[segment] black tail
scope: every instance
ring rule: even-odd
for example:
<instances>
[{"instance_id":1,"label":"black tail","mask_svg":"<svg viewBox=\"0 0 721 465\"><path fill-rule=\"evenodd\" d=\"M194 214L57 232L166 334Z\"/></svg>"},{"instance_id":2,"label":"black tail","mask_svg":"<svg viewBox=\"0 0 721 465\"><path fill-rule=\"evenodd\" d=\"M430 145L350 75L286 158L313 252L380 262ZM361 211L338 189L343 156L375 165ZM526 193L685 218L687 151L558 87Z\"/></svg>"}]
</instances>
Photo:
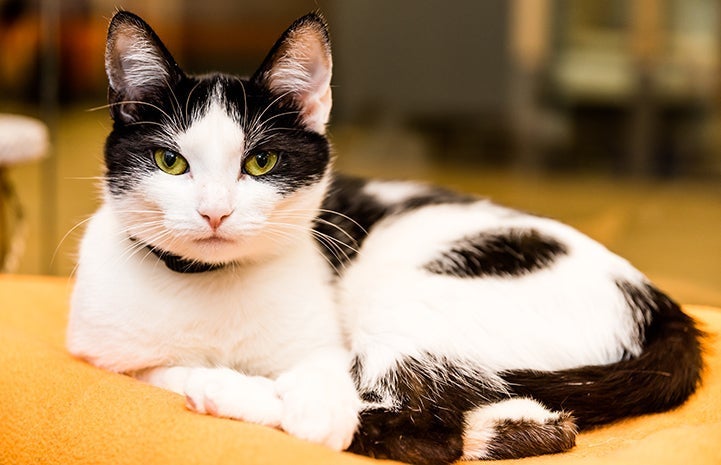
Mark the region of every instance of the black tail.
<instances>
[{"instance_id":1,"label":"black tail","mask_svg":"<svg viewBox=\"0 0 721 465\"><path fill-rule=\"evenodd\" d=\"M641 288L625 283L618 283L632 309L651 321L645 328L645 343L643 352L638 357L603 366L590 366L555 372L514 371L502 374L515 395L532 397L554 410L562 410L572 413L580 430L612 422L626 417L669 410L682 404L698 387L703 367L701 340L704 334L697 327L692 318L683 313L677 304L651 285Z\"/></svg>"}]
</instances>

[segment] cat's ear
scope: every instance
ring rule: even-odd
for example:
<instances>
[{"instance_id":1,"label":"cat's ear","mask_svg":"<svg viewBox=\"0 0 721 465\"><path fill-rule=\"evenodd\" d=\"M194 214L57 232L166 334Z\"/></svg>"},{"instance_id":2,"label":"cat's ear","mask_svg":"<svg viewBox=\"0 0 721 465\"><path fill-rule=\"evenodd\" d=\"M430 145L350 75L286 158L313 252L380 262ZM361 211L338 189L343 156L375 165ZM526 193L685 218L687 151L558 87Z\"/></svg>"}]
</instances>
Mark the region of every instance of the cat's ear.
<instances>
[{"instance_id":1,"label":"cat's ear","mask_svg":"<svg viewBox=\"0 0 721 465\"><path fill-rule=\"evenodd\" d=\"M322 134L328 121L332 103L330 82L332 71L331 50L327 24L319 14L311 13L295 21L283 34L272 49L259 69L252 78L255 82L267 88L274 95L282 99L291 99L301 112L300 119L307 128Z\"/></svg>"},{"instance_id":2,"label":"cat's ear","mask_svg":"<svg viewBox=\"0 0 721 465\"><path fill-rule=\"evenodd\" d=\"M128 123L138 120L141 102L148 103L156 101L159 96L171 91L172 87L178 83L184 75L166 48L149 25L136 15L123 11L118 11L113 17L109 27L105 55L105 65L109 83L108 97L113 119Z\"/></svg>"}]
</instances>

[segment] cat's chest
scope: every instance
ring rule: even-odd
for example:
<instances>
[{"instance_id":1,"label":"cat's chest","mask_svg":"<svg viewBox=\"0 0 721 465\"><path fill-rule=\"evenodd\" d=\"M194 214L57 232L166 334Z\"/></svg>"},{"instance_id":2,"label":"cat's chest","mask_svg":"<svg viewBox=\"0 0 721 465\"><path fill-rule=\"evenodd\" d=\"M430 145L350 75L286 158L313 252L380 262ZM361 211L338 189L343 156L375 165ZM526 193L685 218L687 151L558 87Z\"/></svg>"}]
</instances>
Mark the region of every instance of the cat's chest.
<instances>
[{"instance_id":1,"label":"cat's chest","mask_svg":"<svg viewBox=\"0 0 721 465\"><path fill-rule=\"evenodd\" d=\"M325 287L309 282L303 285L293 280L283 280L271 269L264 268L248 275L222 274L214 280L212 276L196 277L172 276L176 283L147 291L145 302L137 302L137 320L150 340L158 338L152 346L163 351L168 363L180 365L230 366L248 374L273 376L283 371L308 349L303 341L312 337L312 333L329 329L332 322L330 313L330 298ZM317 313L326 317L318 319Z\"/></svg>"},{"instance_id":2,"label":"cat's chest","mask_svg":"<svg viewBox=\"0 0 721 465\"><path fill-rule=\"evenodd\" d=\"M166 268L162 262L151 255L136 254L128 257L122 240L108 241L116 233L101 216L93 219L81 249L81 261L74 293L68 335L69 346L72 352L110 370L124 372L160 365L231 366L247 373L270 376L275 375L318 346L339 344L341 339L335 315L327 272L311 238L282 256L253 267L228 267L221 270L195 274L176 273Z\"/></svg>"}]
</instances>

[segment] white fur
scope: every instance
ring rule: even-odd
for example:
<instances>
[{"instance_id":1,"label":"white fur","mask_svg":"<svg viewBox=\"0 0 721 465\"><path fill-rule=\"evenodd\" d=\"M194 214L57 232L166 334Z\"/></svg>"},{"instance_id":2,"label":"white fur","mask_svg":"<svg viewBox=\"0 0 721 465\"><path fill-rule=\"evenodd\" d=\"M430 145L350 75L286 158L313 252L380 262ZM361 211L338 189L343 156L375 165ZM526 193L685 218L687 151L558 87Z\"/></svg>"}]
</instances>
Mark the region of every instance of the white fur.
<instances>
[{"instance_id":1,"label":"white fur","mask_svg":"<svg viewBox=\"0 0 721 465\"><path fill-rule=\"evenodd\" d=\"M191 173L187 176L170 176L159 171L143 179L141 187L119 199L108 196L106 202L112 205L115 213L124 225L128 233L141 241L188 258L210 262L234 260L241 261L255 261L282 250L281 246L294 240L299 230L310 228L311 218L283 215L284 211L295 209L311 210L318 207L325 188L323 183L305 189L292 197L283 199L274 187L241 174L245 136L241 129L227 114L221 103L216 100L202 116L186 131L174 134L172 144L189 162ZM215 232L202 215L207 213L229 215Z\"/></svg>"},{"instance_id":2,"label":"white fur","mask_svg":"<svg viewBox=\"0 0 721 465\"><path fill-rule=\"evenodd\" d=\"M190 164L190 174L175 177L159 172L146 177L140 186L119 198L110 195L89 223L82 247L68 330L68 347L72 353L110 371L132 373L148 382L185 394L191 407L200 412L278 426L296 436L340 449L349 445L356 427L360 403L349 374L350 350L364 359L360 388L385 394L380 404L393 405L393 395L377 384L405 356L420 356L425 353L472 365L473 370L487 373L487 385L500 390L504 388L495 373L516 369L555 370L618 361L624 353L639 354L641 348L634 322L613 280L641 281L644 277L621 259L573 229L551 220L530 216L483 201L467 204L431 205L382 220L371 230L359 253L335 282L311 235L310 224L327 186L325 180L284 198L271 185L240 174L244 153L245 135L217 100L188 130L174 135L174 143ZM513 278L460 279L426 272L422 266L440 256L454 241L486 231L501 232L513 228L533 228L562 242L569 251L546 269ZM142 242L205 262L236 262L224 269L202 274L177 274L166 267ZM383 203L400 202L427 189L419 184L374 182L365 191ZM210 210L227 218L214 230L202 216ZM503 404L506 416L514 404Z\"/></svg>"},{"instance_id":3,"label":"white fur","mask_svg":"<svg viewBox=\"0 0 721 465\"><path fill-rule=\"evenodd\" d=\"M326 190L327 179L288 195L241 172L248 143L264 131L248 136L226 111L218 91L204 114L189 115L194 122L187 130L167 126L158 143L185 156L191 171L176 177L158 171L141 177L140 184L122 195L106 193L104 204L90 221L82 244L66 340L71 353L107 370L131 374L144 381L185 395L190 409L282 428L292 434L339 450L350 445L361 404L349 372L351 355L363 357L360 390L376 390L387 396L380 404L393 405L392 393L376 385L403 357L430 354L487 376L486 384L503 391L497 372L517 369L558 370L592 364L607 364L641 351L637 329L614 280L641 281L645 278L624 261L573 229L551 220L526 215L482 201L466 204L427 206L384 219L372 228L357 256L335 280L312 238L311 224ZM535 229L562 242L569 251L548 267L525 276L462 279L430 273L422 268L457 240L483 232L502 232L512 228ZM310 129L323 134L330 109L330 51L318 25L307 25L292 34L265 79L280 98L290 93L302 107L302 122ZM139 86L168 78L156 48L132 30L113 45L120 55L121 75L110 73L111 85ZM476 409L465 418L475 436L465 454L479 458L492 435L489 425L500 418L527 418L540 422L555 415L528 399L517 399ZM172 272L144 244L198 261L230 264L222 269L194 275ZM417 184L373 182L364 191L384 204L401 202L428 189ZM207 217L224 218L221 224L211 225Z\"/></svg>"},{"instance_id":4,"label":"white fur","mask_svg":"<svg viewBox=\"0 0 721 465\"><path fill-rule=\"evenodd\" d=\"M188 407L200 413L205 413L221 417L236 418L272 427L280 427L283 415L283 403L276 391L274 383L268 378L259 376L247 376L233 369L220 367L216 368L172 366L170 367L155 367L138 372L134 375L141 380L186 396Z\"/></svg>"},{"instance_id":5,"label":"white fur","mask_svg":"<svg viewBox=\"0 0 721 465\"><path fill-rule=\"evenodd\" d=\"M315 23L308 23L291 33L287 39L287 47L281 49L281 53L267 77L269 87L279 95L292 95L301 106L301 115L304 123L308 128L321 134L325 133L332 105L332 93L330 84L332 73L332 57L323 32Z\"/></svg>"},{"instance_id":6,"label":"white fur","mask_svg":"<svg viewBox=\"0 0 721 465\"><path fill-rule=\"evenodd\" d=\"M369 181L363 189L364 193L373 197L380 203L389 204L399 203L428 191L427 187L418 183L403 181Z\"/></svg>"},{"instance_id":7,"label":"white fur","mask_svg":"<svg viewBox=\"0 0 721 465\"><path fill-rule=\"evenodd\" d=\"M116 34L112 47L107 48L105 57L106 69L115 71L108 73L111 87L118 91L124 90L131 99L138 96L133 91L137 89L142 89L149 85L162 86L168 85L169 75L162 57L155 43L151 42L144 32L133 26L124 26L124 30Z\"/></svg>"},{"instance_id":8,"label":"white fur","mask_svg":"<svg viewBox=\"0 0 721 465\"><path fill-rule=\"evenodd\" d=\"M192 175L174 176L157 173L120 202L107 194L105 203L90 221L82 243L67 337L70 352L112 372L138 373L141 378L173 390L186 393L198 410L270 425L279 424L293 434L339 449L348 446L357 423L358 398L349 374L349 357L338 322L329 272L308 229L312 217L284 216L284 209L317 209L325 189L324 182L283 199L269 186L239 175L243 136L217 103L185 133L177 136L177 144L190 163ZM203 261L234 259L243 263L209 273L190 275L174 273L144 247L139 240ZM214 233L198 212L205 208L224 208L228 204L232 213ZM229 367L250 376L268 378L268 382L249 379L215 367ZM168 367L208 367L185 376L182 370L167 372ZM138 225L147 223L155 226L149 230ZM277 393L263 390L272 384ZM278 419L278 398L283 405ZM223 240L206 240L214 234Z\"/></svg>"},{"instance_id":9,"label":"white fur","mask_svg":"<svg viewBox=\"0 0 721 465\"><path fill-rule=\"evenodd\" d=\"M605 364L619 360L625 351L637 355L641 350L633 320L614 282L615 277L637 282L643 277L626 262L571 228L551 220L520 214L482 200L473 204L430 206L384 220L371 231L355 261L349 265L339 285L339 301L354 353L363 354L365 373L362 386L369 389L404 356L417 356L423 353L441 354L455 360L472 360L477 366L490 372L518 369L557 370L591 364ZM568 245L569 253L558 258L551 267L522 277L504 278L463 279L433 274L423 270L423 265L438 257L453 241L485 231L494 232L514 228L534 228ZM391 184L388 196L397 196L397 185Z\"/></svg>"}]
</instances>

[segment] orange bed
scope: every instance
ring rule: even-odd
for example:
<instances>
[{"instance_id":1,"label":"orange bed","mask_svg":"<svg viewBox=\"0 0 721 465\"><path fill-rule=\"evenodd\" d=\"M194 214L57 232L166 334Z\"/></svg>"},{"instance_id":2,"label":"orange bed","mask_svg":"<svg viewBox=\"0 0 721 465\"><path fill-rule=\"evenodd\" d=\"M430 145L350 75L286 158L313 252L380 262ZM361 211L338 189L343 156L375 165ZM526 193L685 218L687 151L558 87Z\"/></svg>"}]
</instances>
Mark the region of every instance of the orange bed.
<instances>
[{"instance_id":1,"label":"orange bed","mask_svg":"<svg viewBox=\"0 0 721 465\"><path fill-rule=\"evenodd\" d=\"M74 359L64 351L64 335L71 281L61 278L0 275L0 464L174 464L286 464L340 465L378 462L346 453L338 453L294 438L273 429L195 414L186 410L181 396L144 384L125 376L105 372ZM579 435L576 448L565 454L524 459L522 465L553 464L721 464L721 323L721 310L707 307L689 306L685 309L699 321L710 335L706 349L707 368L703 386L684 406L672 412L636 418Z\"/></svg>"}]
</instances>

